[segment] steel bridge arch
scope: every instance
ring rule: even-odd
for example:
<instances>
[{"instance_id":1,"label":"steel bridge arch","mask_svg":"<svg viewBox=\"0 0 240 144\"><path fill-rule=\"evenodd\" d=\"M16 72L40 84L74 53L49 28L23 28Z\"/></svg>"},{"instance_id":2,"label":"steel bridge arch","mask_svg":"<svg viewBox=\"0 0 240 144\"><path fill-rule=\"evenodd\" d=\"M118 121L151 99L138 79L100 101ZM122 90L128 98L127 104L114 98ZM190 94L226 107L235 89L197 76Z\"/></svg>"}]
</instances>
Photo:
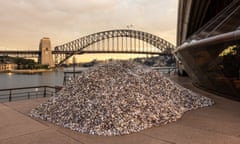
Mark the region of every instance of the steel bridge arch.
<instances>
[{"instance_id":1,"label":"steel bridge arch","mask_svg":"<svg viewBox=\"0 0 240 144\"><path fill-rule=\"evenodd\" d=\"M93 44L106 39L121 37L125 37L138 39L150 44L159 49L159 53L155 53L158 54L171 54L175 46L169 42L155 35L145 32L136 30L128 29L119 29L117 30L112 30L104 31L88 35L72 41L55 47L54 50L55 55L60 54L64 54L65 58L60 61L57 65L59 65L75 54L84 53L85 53L83 50ZM139 51L134 51L131 53L139 53ZM114 51L109 51L109 53L113 52ZM125 53L129 53L127 52L122 52ZM122 51L117 51L120 52Z\"/></svg>"}]
</instances>

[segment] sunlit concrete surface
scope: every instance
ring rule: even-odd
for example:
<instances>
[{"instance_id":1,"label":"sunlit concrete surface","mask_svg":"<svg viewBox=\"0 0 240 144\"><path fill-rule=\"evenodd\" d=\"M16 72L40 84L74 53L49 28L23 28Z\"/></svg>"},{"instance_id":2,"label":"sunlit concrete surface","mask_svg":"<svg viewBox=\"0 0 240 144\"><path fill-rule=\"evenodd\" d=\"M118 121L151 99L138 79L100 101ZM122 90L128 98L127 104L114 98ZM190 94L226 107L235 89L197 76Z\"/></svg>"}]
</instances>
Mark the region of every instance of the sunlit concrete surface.
<instances>
[{"instance_id":1,"label":"sunlit concrete surface","mask_svg":"<svg viewBox=\"0 0 240 144\"><path fill-rule=\"evenodd\" d=\"M60 127L54 125L45 121L33 119L28 116L29 111L36 106L47 99L37 99L20 101L0 104L0 144L17 144L22 143L26 144L30 143L39 144L73 144L77 143L84 144L133 144L135 143L140 144L203 144L240 144L240 102L234 101L205 92L192 86L191 82L188 78L173 76L171 78L179 83L183 86L191 89L203 95L214 99L216 103L214 106L195 110L185 113L183 117L174 123L163 126L151 128L134 134L119 136L96 136L84 134Z\"/></svg>"}]
</instances>

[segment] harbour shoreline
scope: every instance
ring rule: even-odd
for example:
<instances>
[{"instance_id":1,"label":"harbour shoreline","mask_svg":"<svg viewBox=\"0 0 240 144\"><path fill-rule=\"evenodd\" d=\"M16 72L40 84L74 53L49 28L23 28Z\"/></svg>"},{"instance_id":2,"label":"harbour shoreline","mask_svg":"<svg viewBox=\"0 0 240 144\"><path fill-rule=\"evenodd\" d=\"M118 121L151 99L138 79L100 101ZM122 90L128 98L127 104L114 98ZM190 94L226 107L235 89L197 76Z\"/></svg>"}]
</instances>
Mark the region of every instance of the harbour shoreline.
<instances>
[{"instance_id":1,"label":"harbour shoreline","mask_svg":"<svg viewBox=\"0 0 240 144\"><path fill-rule=\"evenodd\" d=\"M16 70L2 71L0 73L10 73L25 74L32 74L36 73L49 72L53 71L53 69L25 69L23 70Z\"/></svg>"}]
</instances>

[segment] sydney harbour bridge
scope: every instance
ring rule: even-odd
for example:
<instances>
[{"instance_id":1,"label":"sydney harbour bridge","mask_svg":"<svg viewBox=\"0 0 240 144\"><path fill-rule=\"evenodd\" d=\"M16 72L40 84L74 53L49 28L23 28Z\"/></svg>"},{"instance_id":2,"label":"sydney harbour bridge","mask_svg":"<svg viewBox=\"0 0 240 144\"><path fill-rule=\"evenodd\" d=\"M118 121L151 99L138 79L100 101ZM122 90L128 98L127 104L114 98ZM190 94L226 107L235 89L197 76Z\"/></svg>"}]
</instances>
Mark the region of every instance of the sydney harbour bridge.
<instances>
[{"instance_id":1,"label":"sydney harbour bridge","mask_svg":"<svg viewBox=\"0 0 240 144\"><path fill-rule=\"evenodd\" d=\"M155 35L146 32L128 29L118 29L116 30L112 30L100 32L88 35L72 41L61 45L55 46L53 50L51 47L50 38L45 38L41 39L40 44L39 50L31 50L25 51L13 50L9 51L5 50L0 50L0 55L12 55L20 57L25 56L34 56L38 58L40 64L47 64L51 66L58 66L62 64L67 60L74 55L89 53L114 53L139 54L162 55L172 55L172 52L175 46L169 42Z\"/></svg>"}]
</instances>

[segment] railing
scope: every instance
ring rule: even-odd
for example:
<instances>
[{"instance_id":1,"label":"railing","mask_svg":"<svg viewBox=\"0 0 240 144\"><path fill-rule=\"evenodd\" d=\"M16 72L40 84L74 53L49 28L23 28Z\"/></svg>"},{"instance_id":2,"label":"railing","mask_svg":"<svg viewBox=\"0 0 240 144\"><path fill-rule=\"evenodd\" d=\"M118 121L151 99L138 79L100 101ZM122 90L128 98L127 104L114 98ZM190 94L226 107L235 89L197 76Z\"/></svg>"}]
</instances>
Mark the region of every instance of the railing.
<instances>
[{"instance_id":1,"label":"railing","mask_svg":"<svg viewBox=\"0 0 240 144\"><path fill-rule=\"evenodd\" d=\"M171 72L175 72L174 73L178 70L177 69L176 67L152 67L152 69L155 69L160 71L164 73L170 74Z\"/></svg>"},{"instance_id":2,"label":"railing","mask_svg":"<svg viewBox=\"0 0 240 144\"><path fill-rule=\"evenodd\" d=\"M35 98L48 97L53 96L62 88L59 86L54 86L56 87L50 86L35 86L33 87L28 87L16 88L4 89L0 89L0 102L9 102L13 101L29 99Z\"/></svg>"},{"instance_id":3,"label":"railing","mask_svg":"<svg viewBox=\"0 0 240 144\"><path fill-rule=\"evenodd\" d=\"M76 75L80 74L84 71L67 71L69 72L64 72L64 76L63 85L65 85L70 81L73 79L75 79Z\"/></svg>"}]
</instances>

